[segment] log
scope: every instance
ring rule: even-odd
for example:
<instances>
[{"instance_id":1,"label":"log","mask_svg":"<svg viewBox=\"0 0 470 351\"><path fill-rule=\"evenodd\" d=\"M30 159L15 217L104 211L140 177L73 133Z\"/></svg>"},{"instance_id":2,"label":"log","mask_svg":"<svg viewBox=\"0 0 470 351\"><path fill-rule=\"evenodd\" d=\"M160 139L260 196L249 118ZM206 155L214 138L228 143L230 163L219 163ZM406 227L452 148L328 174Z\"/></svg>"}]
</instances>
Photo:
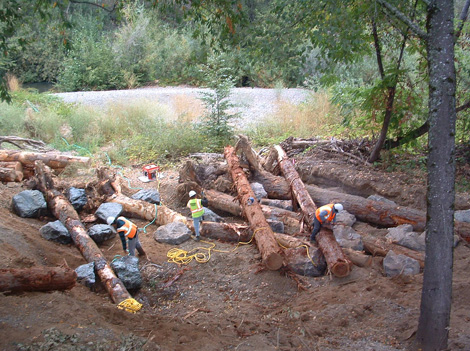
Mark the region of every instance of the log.
<instances>
[{"instance_id":1,"label":"log","mask_svg":"<svg viewBox=\"0 0 470 351\"><path fill-rule=\"evenodd\" d=\"M354 250L350 248L343 248L343 251L349 259L353 264L359 267L370 267L372 264L373 260L373 256L365 254L362 252Z\"/></svg>"},{"instance_id":2,"label":"log","mask_svg":"<svg viewBox=\"0 0 470 351\"><path fill-rule=\"evenodd\" d=\"M93 240L89 236L85 227L81 222L77 213L66 197L55 188L49 168L46 167L42 161L35 161L35 167L36 175L38 179L38 188L43 193L48 204L49 209L55 217L59 219L69 232L75 244L87 262L94 262L95 269L112 300L117 304L131 297L121 280L117 277L106 260L104 256Z\"/></svg>"},{"instance_id":3,"label":"log","mask_svg":"<svg viewBox=\"0 0 470 351\"><path fill-rule=\"evenodd\" d=\"M215 190L206 190L205 195L209 202L209 208L226 212L238 217L243 217L242 209L237 199L227 194L222 193ZM300 226L299 214L292 211L285 210L280 208L263 205L261 205L261 209L266 219L282 221L287 228L289 233L293 233L298 231Z\"/></svg>"},{"instance_id":4,"label":"log","mask_svg":"<svg viewBox=\"0 0 470 351\"><path fill-rule=\"evenodd\" d=\"M19 172L12 168L6 168L0 167L0 181L5 182L21 182L23 179L23 172Z\"/></svg>"},{"instance_id":5,"label":"log","mask_svg":"<svg viewBox=\"0 0 470 351\"><path fill-rule=\"evenodd\" d=\"M4 292L8 291L12 292L39 291L68 290L75 286L77 275L75 271L71 268L51 267L31 267L33 268L17 269L0 269L0 291Z\"/></svg>"},{"instance_id":6,"label":"log","mask_svg":"<svg viewBox=\"0 0 470 351\"><path fill-rule=\"evenodd\" d=\"M293 193L304 215L307 227L311 231L313 221L315 217L316 206L309 194L304 184L295 169L294 165L280 146L276 144L275 148L278 153L278 160L280 167L282 173L290 185ZM320 249L325 257L328 267L332 274L338 277L344 277L350 274L351 267L351 263L345 255L336 240L331 230L322 228L316 237L317 242Z\"/></svg>"},{"instance_id":7,"label":"log","mask_svg":"<svg viewBox=\"0 0 470 351\"><path fill-rule=\"evenodd\" d=\"M72 163L77 163L85 166L89 166L91 161L89 157L83 157L68 155L56 152L49 152L41 153L29 152L18 150L12 150L0 149L0 161L5 161L9 162L14 161L20 162L27 167L34 168L35 161L42 161L44 164L53 169L63 169L68 165Z\"/></svg>"},{"instance_id":8,"label":"log","mask_svg":"<svg viewBox=\"0 0 470 351\"><path fill-rule=\"evenodd\" d=\"M254 193L239 163L239 160L232 146L227 146L224 150L224 155L228 163L233 182L237 190L238 195L243 211L251 226L254 232L254 237L258 248L261 254L263 263L268 269L277 270L282 267L283 261L280 248L277 243L273 233L265 218L260 206L255 199L254 204L248 205L249 198L255 198Z\"/></svg>"},{"instance_id":9,"label":"log","mask_svg":"<svg viewBox=\"0 0 470 351\"><path fill-rule=\"evenodd\" d=\"M252 179L251 180L262 184L268 195L268 198L285 200L289 200L292 198L289 186L283 177L276 176L264 170L257 155L252 148L246 136L240 135L236 146L236 150L241 150L246 157L253 173Z\"/></svg>"},{"instance_id":10,"label":"log","mask_svg":"<svg viewBox=\"0 0 470 351\"><path fill-rule=\"evenodd\" d=\"M413 230L418 231L424 231L426 226L426 217L425 212L413 208L395 205L383 202L371 200L358 196L341 193L323 189L313 186L307 185L306 187L313 201L320 206L333 202L340 202L348 212L356 216L357 220L378 225L382 227L395 227L404 224L409 224L413 226ZM455 221L454 224L455 232L462 237L465 241L470 242L470 223Z\"/></svg>"},{"instance_id":11,"label":"log","mask_svg":"<svg viewBox=\"0 0 470 351\"><path fill-rule=\"evenodd\" d=\"M0 162L0 168L6 168L13 169L18 172L23 172L23 167L21 163L21 162L14 161L12 162Z\"/></svg>"}]
</instances>

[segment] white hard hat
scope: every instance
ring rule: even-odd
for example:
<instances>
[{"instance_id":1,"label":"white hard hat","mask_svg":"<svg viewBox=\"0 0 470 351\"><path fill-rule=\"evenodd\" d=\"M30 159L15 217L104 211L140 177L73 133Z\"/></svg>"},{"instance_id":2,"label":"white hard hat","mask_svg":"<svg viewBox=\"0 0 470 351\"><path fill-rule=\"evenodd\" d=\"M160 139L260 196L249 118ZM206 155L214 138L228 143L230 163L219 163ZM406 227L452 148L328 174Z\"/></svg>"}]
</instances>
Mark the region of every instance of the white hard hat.
<instances>
[{"instance_id":1,"label":"white hard hat","mask_svg":"<svg viewBox=\"0 0 470 351\"><path fill-rule=\"evenodd\" d=\"M189 197L192 197L196 195L196 192L193 190L192 189L189 193Z\"/></svg>"},{"instance_id":2,"label":"white hard hat","mask_svg":"<svg viewBox=\"0 0 470 351\"><path fill-rule=\"evenodd\" d=\"M334 207L337 212L339 212L343 210L343 208L342 204L335 204Z\"/></svg>"},{"instance_id":3,"label":"white hard hat","mask_svg":"<svg viewBox=\"0 0 470 351\"><path fill-rule=\"evenodd\" d=\"M107 223L108 225L112 225L114 223L115 219L116 218L111 216L107 218Z\"/></svg>"}]
</instances>

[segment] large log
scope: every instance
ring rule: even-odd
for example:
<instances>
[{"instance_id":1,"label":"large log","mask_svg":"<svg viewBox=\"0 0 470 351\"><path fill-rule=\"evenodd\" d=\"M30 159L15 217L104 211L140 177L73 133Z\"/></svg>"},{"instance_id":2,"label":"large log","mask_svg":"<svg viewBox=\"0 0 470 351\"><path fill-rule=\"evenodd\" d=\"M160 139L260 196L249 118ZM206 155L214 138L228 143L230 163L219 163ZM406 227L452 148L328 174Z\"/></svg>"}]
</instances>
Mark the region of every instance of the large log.
<instances>
[{"instance_id":1,"label":"large log","mask_svg":"<svg viewBox=\"0 0 470 351\"><path fill-rule=\"evenodd\" d=\"M256 198L246 177L244 172L240 166L238 158L233 147L227 146L224 150L224 155L228 163L233 182L237 190L238 195L243 211L251 226L254 232L254 237L258 248L261 254L264 265L269 269L276 270L282 267L283 261L280 248L277 243L273 233L265 218L260 206L256 200L250 205L249 198Z\"/></svg>"},{"instance_id":2,"label":"large log","mask_svg":"<svg viewBox=\"0 0 470 351\"><path fill-rule=\"evenodd\" d=\"M227 194L219 192L215 190L206 190L204 193L209 202L209 207L212 209L223 211L238 217L242 217L243 215L242 209L237 199ZM261 205L261 209L266 219L275 220L283 222L285 226L287 226L288 232L294 233L299 231L300 225L299 214L294 212L276 207Z\"/></svg>"},{"instance_id":3,"label":"large log","mask_svg":"<svg viewBox=\"0 0 470 351\"><path fill-rule=\"evenodd\" d=\"M248 161L250 167L253 172L252 181L261 183L268 195L268 198L276 199L289 200L292 198L289 186L283 177L276 176L271 173L264 170L257 155L253 149L246 136L240 135L235 149L242 151Z\"/></svg>"},{"instance_id":4,"label":"large log","mask_svg":"<svg viewBox=\"0 0 470 351\"><path fill-rule=\"evenodd\" d=\"M0 269L0 291L4 292L7 291L15 292L32 291L42 291L65 290L71 289L75 286L77 275L75 271L71 268L51 267L31 267L33 268L17 269Z\"/></svg>"},{"instance_id":5,"label":"large log","mask_svg":"<svg viewBox=\"0 0 470 351\"><path fill-rule=\"evenodd\" d=\"M384 202L371 200L358 196L341 193L323 189L313 186L306 185L306 187L313 201L320 206L333 202L340 202L348 212L354 215L361 221L378 225L382 227L395 227L404 224L408 224L412 225L415 231L424 231L426 226L426 217L425 212L413 208L395 205ZM456 233L460 235L465 241L470 242L470 223L455 221L454 225Z\"/></svg>"},{"instance_id":6,"label":"large log","mask_svg":"<svg viewBox=\"0 0 470 351\"><path fill-rule=\"evenodd\" d=\"M14 161L20 162L27 167L34 168L35 161L42 161L44 164L53 169L63 169L68 165L72 163L76 163L81 164L85 166L89 166L90 162L90 157L85 157L73 156L55 152L49 152L41 153L29 152L18 150L14 150L0 149L0 161L5 161L9 162Z\"/></svg>"},{"instance_id":7,"label":"large log","mask_svg":"<svg viewBox=\"0 0 470 351\"><path fill-rule=\"evenodd\" d=\"M302 210L308 228L311 230L313 221L315 217L316 206L309 194L304 184L300 178L292 162L287 156L283 149L278 144L275 147L278 153L278 160L282 173L290 185L293 193ZM329 270L337 277L344 277L350 274L351 267L351 263L345 255L336 240L330 229L322 228L316 237L317 242L320 249L325 257Z\"/></svg>"},{"instance_id":8,"label":"large log","mask_svg":"<svg viewBox=\"0 0 470 351\"><path fill-rule=\"evenodd\" d=\"M0 167L0 181L5 182L21 182L23 179L23 172L16 171L15 169L11 168L6 168Z\"/></svg>"},{"instance_id":9,"label":"large log","mask_svg":"<svg viewBox=\"0 0 470 351\"><path fill-rule=\"evenodd\" d=\"M55 217L59 219L69 232L75 244L87 262L94 262L95 269L111 298L115 303L119 303L131 297L121 280L117 277L106 260L104 256L93 240L89 236L85 227L81 222L77 213L66 197L55 188L50 171L41 161L36 161L35 166L36 175L38 179L38 188L43 193L48 204L49 209Z\"/></svg>"}]
</instances>

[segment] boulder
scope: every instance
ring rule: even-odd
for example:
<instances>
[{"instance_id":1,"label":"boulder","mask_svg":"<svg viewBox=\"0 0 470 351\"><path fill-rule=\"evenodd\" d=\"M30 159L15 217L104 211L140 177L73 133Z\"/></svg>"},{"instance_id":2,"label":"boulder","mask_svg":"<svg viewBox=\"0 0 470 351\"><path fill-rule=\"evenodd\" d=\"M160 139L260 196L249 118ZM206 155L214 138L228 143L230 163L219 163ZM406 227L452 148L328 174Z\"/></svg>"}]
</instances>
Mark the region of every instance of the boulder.
<instances>
[{"instance_id":1,"label":"boulder","mask_svg":"<svg viewBox=\"0 0 470 351\"><path fill-rule=\"evenodd\" d=\"M88 200L85 190L86 189L81 189L73 187L72 187L68 189L67 193L67 197L69 201L72 205L76 211L79 211L87 204Z\"/></svg>"},{"instance_id":2,"label":"boulder","mask_svg":"<svg viewBox=\"0 0 470 351\"><path fill-rule=\"evenodd\" d=\"M88 235L92 238L95 243L99 244L116 236L116 232L114 228L113 227L106 224L98 224L94 225L88 229Z\"/></svg>"},{"instance_id":3,"label":"boulder","mask_svg":"<svg viewBox=\"0 0 470 351\"><path fill-rule=\"evenodd\" d=\"M387 240L402 246L418 251L425 251L425 232L420 234L413 231L413 227L409 224L405 224L394 228L389 228L386 236Z\"/></svg>"},{"instance_id":4,"label":"boulder","mask_svg":"<svg viewBox=\"0 0 470 351\"><path fill-rule=\"evenodd\" d=\"M339 245L343 248L350 248L357 251L361 251L364 249L363 245L362 238L355 230L348 226L340 225L333 225L333 233Z\"/></svg>"},{"instance_id":5,"label":"boulder","mask_svg":"<svg viewBox=\"0 0 470 351\"><path fill-rule=\"evenodd\" d=\"M182 243L190 238L192 233L188 227L182 222L173 222L166 225L159 226L154 233L154 239L158 242L174 245L178 245Z\"/></svg>"},{"instance_id":6,"label":"boulder","mask_svg":"<svg viewBox=\"0 0 470 351\"><path fill-rule=\"evenodd\" d=\"M54 241L63 244L69 244L73 243L73 239L67 229L62 223L61 221L57 220L53 222L50 222L43 226L39 229L41 236L47 240Z\"/></svg>"},{"instance_id":7,"label":"boulder","mask_svg":"<svg viewBox=\"0 0 470 351\"><path fill-rule=\"evenodd\" d=\"M99 206L99 207L95 213L95 216L105 223L108 217L118 217L122 212L123 208L121 204L115 203L104 203Z\"/></svg>"},{"instance_id":8,"label":"boulder","mask_svg":"<svg viewBox=\"0 0 470 351\"><path fill-rule=\"evenodd\" d=\"M141 288L142 284L142 277L139 268L138 264L139 260L137 257L128 255L115 260L111 263L111 267L122 282L127 290L136 290Z\"/></svg>"},{"instance_id":9,"label":"boulder","mask_svg":"<svg viewBox=\"0 0 470 351\"><path fill-rule=\"evenodd\" d=\"M225 222L225 221L222 217L218 215L207 207L204 207L204 212L205 210L203 217L204 217L204 221L217 222Z\"/></svg>"},{"instance_id":10,"label":"boulder","mask_svg":"<svg viewBox=\"0 0 470 351\"><path fill-rule=\"evenodd\" d=\"M153 204L160 205L160 201L161 201L160 197L160 193L156 190L152 189L144 189L140 190L135 194L130 197L133 199L146 201Z\"/></svg>"},{"instance_id":11,"label":"boulder","mask_svg":"<svg viewBox=\"0 0 470 351\"><path fill-rule=\"evenodd\" d=\"M13 197L12 202L12 206L15 213L19 216L25 218L37 218L46 214L47 212L47 204L44 196L41 191L37 190L24 190L18 194Z\"/></svg>"},{"instance_id":12,"label":"boulder","mask_svg":"<svg viewBox=\"0 0 470 351\"><path fill-rule=\"evenodd\" d=\"M262 198L266 198L268 196L262 184L254 182L255 183L251 183L250 185L253 191L258 202L261 201Z\"/></svg>"},{"instance_id":13,"label":"boulder","mask_svg":"<svg viewBox=\"0 0 470 351\"><path fill-rule=\"evenodd\" d=\"M318 248L309 247L309 254L313 261L317 263L314 265L306 253L306 250L303 246L298 248L291 248L284 250L285 260L287 267L299 275L308 276L314 277L323 276L327 267L326 262L323 256Z\"/></svg>"},{"instance_id":14,"label":"boulder","mask_svg":"<svg viewBox=\"0 0 470 351\"><path fill-rule=\"evenodd\" d=\"M75 271L77 274L77 281L82 284L91 289L93 289L95 285L96 281L96 277L94 267L94 262L90 262L90 263L82 265L76 268Z\"/></svg>"},{"instance_id":15,"label":"boulder","mask_svg":"<svg viewBox=\"0 0 470 351\"><path fill-rule=\"evenodd\" d=\"M393 252L393 250L390 250L385 257L383 261L383 265L386 275L390 277L396 276L401 274L406 275L417 275L420 271L420 266L418 261L405 255L399 254L398 255Z\"/></svg>"}]
</instances>

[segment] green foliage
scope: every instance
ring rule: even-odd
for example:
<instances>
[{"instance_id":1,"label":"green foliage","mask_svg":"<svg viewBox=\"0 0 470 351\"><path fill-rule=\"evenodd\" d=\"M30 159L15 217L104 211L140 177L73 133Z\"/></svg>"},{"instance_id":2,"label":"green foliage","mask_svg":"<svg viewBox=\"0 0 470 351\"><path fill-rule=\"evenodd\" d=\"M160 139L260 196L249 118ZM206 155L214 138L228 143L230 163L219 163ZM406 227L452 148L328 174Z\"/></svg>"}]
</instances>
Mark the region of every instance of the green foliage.
<instances>
[{"instance_id":1,"label":"green foliage","mask_svg":"<svg viewBox=\"0 0 470 351\"><path fill-rule=\"evenodd\" d=\"M239 116L236 114L230 114L227 110L235 106L228 99L234 86L234 79L230 74L230 70L227 66L225 60L220 56L210 56L207 65L203 66L202 70L206 80L206 84L210 91L201 93L201 99L205 105L207 112L201 119L199 126L201 133L206 136L211 150L222 150L230 141L233 136L233 126L229 123Z\"/></svg>"}]
</instances>

